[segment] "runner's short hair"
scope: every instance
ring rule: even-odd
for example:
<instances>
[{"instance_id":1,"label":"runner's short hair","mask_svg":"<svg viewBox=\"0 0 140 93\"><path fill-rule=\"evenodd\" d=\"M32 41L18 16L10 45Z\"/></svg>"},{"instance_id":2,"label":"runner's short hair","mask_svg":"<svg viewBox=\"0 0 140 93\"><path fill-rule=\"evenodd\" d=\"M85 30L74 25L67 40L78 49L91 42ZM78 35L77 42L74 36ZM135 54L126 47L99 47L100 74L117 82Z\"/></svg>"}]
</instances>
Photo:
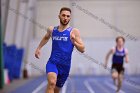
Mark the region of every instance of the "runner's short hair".
<instances>
[{"instance_id":1,"label":"runner's short hair","mask_svg":"<svg viewBox=\"0 0 140 93\"><path fill-rule=\"evenodd\" d=\"M125 38L123 36L118 36L116 39L116 41L117 43L120 38L124 41L122 42L125 42Z\"/></svg>"},{"instance_id":2,"label":"runner's short hair","mask_svg":"<svg viewBox=\"0 0 140 93\"><path fill-rule=\"evenodd\" d=\"M67 7L62 7L60 10L60 15L62 11L69 11L71 14L71 9Z\"/></svg>"}]
</instances>

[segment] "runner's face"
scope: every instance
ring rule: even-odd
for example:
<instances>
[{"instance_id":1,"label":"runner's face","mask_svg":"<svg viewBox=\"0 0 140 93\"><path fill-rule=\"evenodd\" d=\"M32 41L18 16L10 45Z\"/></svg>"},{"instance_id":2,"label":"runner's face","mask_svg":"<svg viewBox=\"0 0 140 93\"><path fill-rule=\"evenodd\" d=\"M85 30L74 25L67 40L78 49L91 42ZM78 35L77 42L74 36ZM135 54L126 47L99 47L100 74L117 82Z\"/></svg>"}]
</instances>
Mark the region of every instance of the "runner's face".
<instances>
[{"instance_id":1,"label":"runner's face","mask_svg":"<svg viewBox=\"0 0 140 93\"><path fill-rule=\"evenodd\" d=\"M119 38L117 42L117 46L121 46L121 48L124 44L124 42L122 38Z\"/></svg>"},{"instance_id":2,"label":"runner's face","mask_svg":"<svg viewBox=\"0 0 140 93\"><path fill-rule=\"evenodd\" d=\"M60 23L65 26L68 24L71 18L71 13L68 11L62 11L59 15Z\"/></svg>"}]
</instances>

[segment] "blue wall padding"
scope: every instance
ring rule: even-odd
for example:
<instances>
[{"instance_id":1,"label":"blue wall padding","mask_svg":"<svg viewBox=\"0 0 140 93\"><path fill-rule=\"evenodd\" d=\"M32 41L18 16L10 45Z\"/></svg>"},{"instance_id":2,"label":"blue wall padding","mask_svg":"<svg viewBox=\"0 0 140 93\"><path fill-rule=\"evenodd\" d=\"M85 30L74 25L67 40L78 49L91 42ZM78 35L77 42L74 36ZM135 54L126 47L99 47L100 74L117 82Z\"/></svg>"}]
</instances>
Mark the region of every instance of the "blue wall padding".
<instances>
[{"instance_id":1,"label":"blue wall padding","mask_svg":"<svg viewBox=\"0 0 140 93\"><path fill-rule=\"evenodd\" d=\"M16 60L14 64L14 73L13 71L14 75L14 78L20 78L21 68L21 64L23 56L24 49L17 49L17 53L15 57L15 61Z\"/></svg>"},{"instance_id":2,"label":"blue wall padding","mask_svg":"<svg viewBox=\"0 0 140 93\"><path fill-rule=\"evenodd\" d=\"M16 78L20 78L21 70L21 66L23 55L24 49L22 48L20 49L16 49L18 48L14 45L8 46L5 44L3 44L3 48L4 58L4 68L8 69L8 72L9 78L11 81Z\"/></svg>"}]
</instances>

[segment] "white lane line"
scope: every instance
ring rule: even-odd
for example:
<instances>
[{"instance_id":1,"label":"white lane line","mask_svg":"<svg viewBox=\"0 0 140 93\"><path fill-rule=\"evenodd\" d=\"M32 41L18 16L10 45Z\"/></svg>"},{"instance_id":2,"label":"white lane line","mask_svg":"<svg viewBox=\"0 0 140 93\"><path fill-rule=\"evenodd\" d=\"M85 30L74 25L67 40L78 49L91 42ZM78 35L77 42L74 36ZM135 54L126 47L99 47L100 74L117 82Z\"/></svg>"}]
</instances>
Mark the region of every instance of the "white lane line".
<instances>
[{"instance_id":1,"label":"white lane line","mask_svg":"<svg viewBox=\"0 0 140 93\"><path fill-rule=\"evenodd\" d=\"M139 90L140 90L140 86L135 84L136 83L131 82L133 83L125 81L124 83L127 85Z\"/></svg>"},{"instance_id":2,"label":"white lane line","mask_svg":"<svg viewBox=\"0 0 140 93\"><path fill-rule=\"evenodd\" d=\"M105 81L104 83L109 87L115 90L118 88L112 84L108 83L110 82ZM120 90L120 93L126 93L124 91Z\"/></svg>"},{"instance_id":3,"label":"white lane line","mask_svg":"<svg viewBox=\"0 0 140 93\"><path fill-rule=\"evenodd\" d=\"M67 80L66 82L62 89L62 93L66 93L67 87L67 82L68 84Z\"/></svg>"},{"instance_id":4,"label":"white lane line","mask_svg":"<svg viewBox=\"0 0 140 93\"><path fill-rule=\"evenodd\" d=\"M86 79L84 82L84 84L90 93L95 93L95 92L90 85Z\"/></svg>"},{"instance_id":5,"label":"white lane line","mask_svg":"<svg viewBox=\"0 0 140 93\"><path fill-rule=\"evenodd\" d=\"M90 79L89 81L94 83L96 85L102 90L105 92L103 93L110 93L102 84L93 79Z\"/></svg>"},{"instance_id":6,"label":"white lane line","mask_svg":"<svg viewBox=\"0 0 140 93\"><path fill-rule=\"evenodd\" d=\"M125 79L124 82L125 84L134 88L138 90L140 90L140 85L137 84L136 86L135 82L133 83L134 82L130 82ZM113 81L111 79L108 81ZM133 79L133 81L134 81L134 80Z\"/></svg>"},{"instance_id":7,"label":"white lane line","mask_svg":"<svg viewBox=\"0 0 140 93\"><path fill-rule=\"evenodd\" d=\"M41 83L32 93L39 93L40 90L47 85L47 81L45 81Z\"/></svg>"}]
</instances>

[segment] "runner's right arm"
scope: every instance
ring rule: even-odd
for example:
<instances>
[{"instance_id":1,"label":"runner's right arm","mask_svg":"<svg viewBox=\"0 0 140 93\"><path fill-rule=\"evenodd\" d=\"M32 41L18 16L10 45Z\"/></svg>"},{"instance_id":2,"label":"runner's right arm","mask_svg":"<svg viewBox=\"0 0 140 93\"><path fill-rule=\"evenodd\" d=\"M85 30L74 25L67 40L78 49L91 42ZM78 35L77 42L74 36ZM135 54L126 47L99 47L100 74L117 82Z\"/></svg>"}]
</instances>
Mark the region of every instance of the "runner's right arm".
<instances>
[{"instance_id":1,"label":"runner's right arm","mask_svg":"<svg viewBox=\"0 0 140 93\"><path fill-rule=\"evenodd\" d=\"M53 29L53 27L51 25L47 30L47 32L41 41L37 48L35 52L35 57L39 59L40 57L40 53L41 55L40 51L43 46L48 42L51 36Z\"/></svg>"},{"instance_id":2,"label":"runner's right arm","mask_svg":"<svg viewBox=\"0 0 140 93\"><path fill-rule=\"evenodd\" d=\"M107 67L108 62L110 55L114 53L114 48L115 47L111 48L107 54L105 59L105 63L104 66Z\"/></svg>"}]
</instances>

